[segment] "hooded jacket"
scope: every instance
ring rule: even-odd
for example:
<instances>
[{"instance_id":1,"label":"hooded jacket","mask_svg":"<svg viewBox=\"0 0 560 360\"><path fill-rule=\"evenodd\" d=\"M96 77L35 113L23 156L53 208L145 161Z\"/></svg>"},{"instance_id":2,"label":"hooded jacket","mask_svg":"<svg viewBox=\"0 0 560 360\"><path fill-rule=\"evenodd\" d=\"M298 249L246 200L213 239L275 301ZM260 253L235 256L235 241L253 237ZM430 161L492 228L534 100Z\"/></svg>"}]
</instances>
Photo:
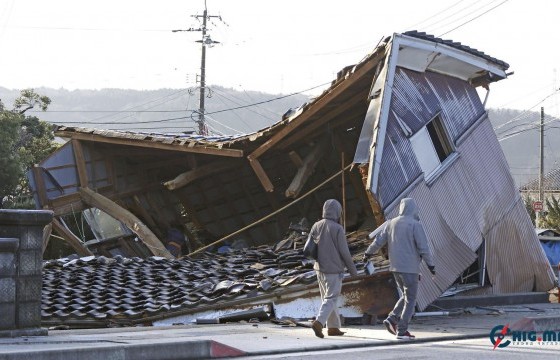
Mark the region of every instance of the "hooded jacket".
<instances>
[{"instance_id":1,"label":"hooded jacket","mask_svg":"<svg viewBox=\"0 0 560 360\"><path fill-rule=\"evenodd\" d=\"M323 211L323 219L315 223L312 227L309 234L318 245L318 258L314 265L314 269L324 273L333 274L344 273L345 266L352 276L357 276L357 271L347 244L344 228L338 223L342 213L342 206L336 199L330 199L324 202Z\"/></svg>"},{"instance_id":2,"label":"hooded jacket","mask_svg":"<svg viewBox=\"0 0 560 360\"><path fill-rule=\"evenodd\" d=\"M434 266L433 257L427 242L427 238L422 225L419 220L418 208L414 200L410 198L403 198L400 203L399 216L387 221L381 225L382 229L373 242L366 251L366 255L371 255L378 251L381 247L388 243L388 253L390 264L390 271L394 272L409 273L414 273L418 274L420 271L420 263L423 259L427 266Z\"/></svg>"}]
</instances>

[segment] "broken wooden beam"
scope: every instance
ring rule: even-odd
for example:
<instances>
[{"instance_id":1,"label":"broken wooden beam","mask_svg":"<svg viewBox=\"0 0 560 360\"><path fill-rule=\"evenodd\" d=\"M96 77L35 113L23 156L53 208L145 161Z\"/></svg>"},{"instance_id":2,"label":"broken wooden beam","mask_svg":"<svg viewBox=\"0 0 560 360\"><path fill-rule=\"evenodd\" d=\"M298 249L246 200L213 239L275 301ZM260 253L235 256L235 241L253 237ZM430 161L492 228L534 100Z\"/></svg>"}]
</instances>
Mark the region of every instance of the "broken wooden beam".
<instances>
[{"instance_id":1,"label":"broken wooden beam","mask_svg":"<svg viewBox=\"0 0 560 360\"><path fill-rule=\"evenodd\" d=\"M215 164L208 164L185 172L179 175L172 180L165 182L164 185L170 190L175 190L181 188L198 179L217 173L230 169L239 165L238 161L230 161L232 162L227 162Z\"/></svg>"},{"instance_id":2,"label":"broken wooden beam","mask_svg":"<svg viewBox=\"0 0 560 360\"><path fill-rule=\"evenodd\" d=\"M74 251L80 256L89 256L93 255L93 254L80 239L67 228L55 217L52 222L52 226L54 231L63 238Z\"/></svg>"},{"instance_id":3,"label":"broken wooden beam","mask_svg":"<svg viewBox=\"0 0 560 360\"><path fill-rule=\"evenodd\" d=\"M170 259L174 258L164 246L158 237L141 221L134 214L120 206L111 200L100 194L95 192L88 188L80 188L79 192L82 199L85 203L93 207L100 209L116 219L123 222L130 230L134 232L147 247L154 256L161 256Z\"/></svg>"},{"instance_id":4,"label":"broken wooden beam","mask_svg":"<svg viewBox=\"0 0 560 360\"><path fill-rule=\"evenodd\" d=\"M290 185L285 192L285 196L289 198L296 198L299 194L308 180L314 172L317 165L321 159L324 154L326 141L324 139L319 142L315 144L313 148L305 158L302 164L298 170L292 181Z\"/></svg>"},{"instance_id":5,"label":"broken wooden beam","mask_svg":"<svg viewBox=\"0 0 560 360\"><path fill-rule=\"evenodd\" d=\"M248 156L247 159L248 159L250 164L266 192L272 192L274 191L274 187L268 176L257 158L253 158L252 156Z\"/></svg>"}]
</instances>

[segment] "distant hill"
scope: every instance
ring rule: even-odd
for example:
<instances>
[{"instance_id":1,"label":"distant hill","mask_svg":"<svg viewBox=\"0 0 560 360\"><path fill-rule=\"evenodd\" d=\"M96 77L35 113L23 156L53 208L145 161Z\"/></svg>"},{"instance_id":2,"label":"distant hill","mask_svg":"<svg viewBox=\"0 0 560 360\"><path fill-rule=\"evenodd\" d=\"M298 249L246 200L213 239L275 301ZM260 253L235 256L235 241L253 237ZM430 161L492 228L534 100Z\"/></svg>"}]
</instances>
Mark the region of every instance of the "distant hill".
<instances>
[{"instance_id":1,"label":"distant hill","mask_svg":"<svg viewBox=\"0 0 560 360\"><path fill-rule=\"evenodd\" d=\"M526 112L508 109L489 109L489 116L508 162L512 174L518 186L538 177L539 169L540 136L539 129L540 115L539 111ZM544 173L549 172L560 167L560 126L559 119L547 115L545 110ZM509 134L513 136L507 138Z\"/></svg>"},{"instance_id":2,"label":"distant hill","mask_svg":"<svg viewBox=\"0 0 560 360\"><path fill-rule=\"evenodd\" d=\"M50 97L52 102L47 113L36 113L42 119L56 124L104 129L118 129L138 131L166 133L180 133L186 131L196 131L197 127L194 121L198 115L192 111L198 109L198 91L166 89L144 91L117 89L87 90L72 90L45 88L38 88L36 92ZM307 96L301 95L288 96L250 91L238 91L213 85L205 103L208 124L212 132L226 134L248 133L262 129L280 120L283 114L291 108L296 108L310 100ZM538 177L539 155L539 136L538 127L526 130L530 123L539 123L540 112L525 112L508 109L489 109L489 116L505 154L513 176L518 186ZM560 126L551 124L545 126L545 173L560 167ZM0 98L8 108L19 94L19 90L10 90L0 87ZM503 138L517 131L521 131L508 139ZM556 119L547 117L545 121L549 122ZM260 105L247 106L256 103Z\"/></svg>"},{"instance_id":3,"label":"distant hill","mask_svg":"<svg viewBox=\"0 0 560 360\"><path fill-rule=\"evenodd\" d=\"M105 129L121 129L137 131L175 133L198 130L194 120L198 119L199 98L198 91L185 89L164 89L143 91L119 89L85 90L72 90L45 88L36 89L39 94L48 96L52 101L47 112L38 112L37 116L46 121L61 125L78 126ZM211 133L230 134L248 133L259 130L279 121L284 113L290 109L298 107L309 100L308 96L298 95L267 94L253 91L239 91L212 85L205 99L206 120ZM19 90L10 90L0 87L0 98L7 107L11 107L13 101L19 94Z\"/></svg>"}]
</instances>

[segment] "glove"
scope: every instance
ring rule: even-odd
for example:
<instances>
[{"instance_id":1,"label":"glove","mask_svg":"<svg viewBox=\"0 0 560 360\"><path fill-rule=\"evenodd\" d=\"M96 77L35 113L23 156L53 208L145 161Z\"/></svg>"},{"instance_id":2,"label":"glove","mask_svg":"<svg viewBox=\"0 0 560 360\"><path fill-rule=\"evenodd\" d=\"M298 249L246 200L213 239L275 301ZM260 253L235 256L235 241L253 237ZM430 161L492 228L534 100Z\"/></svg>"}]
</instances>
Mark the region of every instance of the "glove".
<instances>
[{"instance_id":1,"label":"glove","mask_svg":"<svg viewBox=\"0 0 560 360\"><path fill-rule=\"evenodd\" d=\"M363 264L364 263L368 262L371 257L371 255L367 254L364 253L362 260Z\"/></svg>"},{"instance_id":2,"label":"glove","mask_svg":"<svg viewBox=\"0 0 560 360\"><path fill-rule=\"evenodd\" d=\"M428 268L432 275L435 275L436 274L435 270L435 266L428 266Z\"/></svg>"}]
</instances>

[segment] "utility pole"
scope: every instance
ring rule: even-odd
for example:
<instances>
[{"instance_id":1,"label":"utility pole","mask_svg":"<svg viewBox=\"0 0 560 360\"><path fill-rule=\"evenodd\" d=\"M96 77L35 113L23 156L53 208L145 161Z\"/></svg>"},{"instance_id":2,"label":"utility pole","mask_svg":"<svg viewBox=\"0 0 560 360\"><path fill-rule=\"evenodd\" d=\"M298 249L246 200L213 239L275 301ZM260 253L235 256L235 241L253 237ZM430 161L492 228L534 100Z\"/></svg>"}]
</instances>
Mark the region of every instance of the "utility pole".
<instances>
[{"instance_id":1,"label":"utility pole","mask_svg":"<svg viewBox=\"0 0 560 360\"><path fill-rule=\"evenodd\" d=\"M207 20L213 18L217 18L221 21L223 21L220 15L208 15L206 0L205 1L205 7L202 15L190 15L197 19L202 18L202 26L199 28L191 28L184 30L172 30L172 32L178 32L187 31L185 32L200 31L202 34L202 39L195 42L201 43L201 47L200 90L199 105L197 125L198 125L198 134L203 135L208 135L208 130L205 121L205 93L206 81L205 77L206 71L206 46L212 47L215 44L220 43L217 41L213 41L209 35L207 35Z\"/></svg>"},{"instance_id":2,"label":"utility pole","mask_svg":"<svg viewBox=\"0 0 560 360\"><path fill-rule=\"evenodd\" d=\"M544 107L541 107L540 124L540 154L539 156L540 160L539 169L539 200L543 205L544 203L543 179L544 177L544 116ZM536 213L536 222L538 227L542 211Z\"/></svg>"}]
</instances>

